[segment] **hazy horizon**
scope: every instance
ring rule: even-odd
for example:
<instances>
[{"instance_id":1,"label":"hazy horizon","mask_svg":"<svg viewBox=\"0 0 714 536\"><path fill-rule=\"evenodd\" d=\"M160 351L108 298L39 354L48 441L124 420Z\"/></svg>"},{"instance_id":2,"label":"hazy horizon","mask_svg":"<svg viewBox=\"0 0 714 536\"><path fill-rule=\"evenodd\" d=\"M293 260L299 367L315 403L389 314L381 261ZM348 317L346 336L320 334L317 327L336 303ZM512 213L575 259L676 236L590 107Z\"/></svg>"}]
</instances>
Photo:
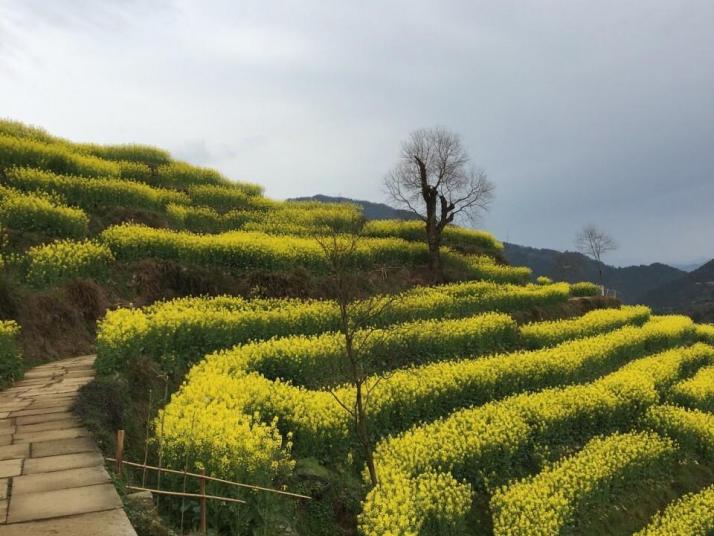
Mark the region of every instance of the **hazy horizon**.
<instances>
[{"instance_id":1,"label":"hazy horizon","mask_svg":"<svg viewBox=\"0 0 714 536\"><path fill-rule=\"evenodd\" d=\"M144 142L162 147L193 163L217 168L229 177L261 183L270 197L283 198L323 194L386 202L381 180L398 158L400 142L415 128L441 125L460 134L475 163L485 169L496 186L495 204L479 225L506 242L571 251L576 230L587 222L598 224L616 238L621 248L604 260L615 265L662 263L682 265L713 258L714 198L714 3L703 1L561 2L370 2L336 7L315 2L281 2L278 7L258 2L78 1L0 0L0 116L34 124L73 140L105 143Z\"/></svg>"}]
</instances>

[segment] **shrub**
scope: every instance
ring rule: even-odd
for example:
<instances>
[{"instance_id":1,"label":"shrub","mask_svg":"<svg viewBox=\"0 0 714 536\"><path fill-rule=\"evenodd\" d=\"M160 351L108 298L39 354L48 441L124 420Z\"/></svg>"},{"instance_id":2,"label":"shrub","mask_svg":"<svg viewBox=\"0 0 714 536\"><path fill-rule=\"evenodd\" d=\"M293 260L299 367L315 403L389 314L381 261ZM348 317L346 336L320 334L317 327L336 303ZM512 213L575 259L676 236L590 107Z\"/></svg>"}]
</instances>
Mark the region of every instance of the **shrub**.
<instances>
[{"instance_id":1,"label":"shrub","mask_svg":"<svg viewBox=\"0 0 714 536\"><path fill-rule=\"evenodd\" d=\"M189 199L185 194L175 191L151 187L147 185L113 178L101 178L89 179L75 176L57 175L50 172L27 168L12 168L6 172L6 181L15 188L30 192L50 192L60 196L68 202L89 210L98 206L126 206L134 208L142 208L150 210L160 210L170 203L188 203Z\"/></svg>"},{"instance_id":2,"label":"shrub","mask_svg":"<svg viewBox=\"0 0 714 536\"><path fill-rule=\"evenodd\" d=\"M28 167L44 169L57 173L92 177L93 176L119 176L119 166L115 163L92 156L73 152L64 145L59 143L45 143L29 138L17 138L9 136L0 135L0 169L6 169L12 167Z\"/></svg>"},{"instance_id":3,"label":"shrub","mask_svg":"<svg viewBox=\"0 0 714 536\"><path fill-rule=\"evenodd\" d=\"M714 486L710 486L699 492L688 494L672 503L662 512L657 514L645 528L635 534L635 536L707 536L714 533Z\"/></svg>"},{"instance_id":4,"label":"shrub","mask_svg":"<svg viewBox=\"0 0 714 536\"><path fill-rule=\"evenodd\" d=\"M114 259L109 249L104 245L88 240L77 242L69 240L63 240L30 248L27 253L28 263L26 278L27 282L34 286L44 286L58 283L64 280L77 277L89 277L100 278L105 276L107 267Z\"/></svg>"},{"instance_id":5,"label":"shrub","mask_svg":"<svg viewBox=\"0 0 714 536\"><path fill-rule=\"evenodd\" d=\"M689 406L714 413L714 367L707 367L698 371L693 377L683 381L672 387L670 395L672 400L682 405Z\"/></svg>"},{"instance_id":6,"label":"shrub","mask_svg":"<svg viewBox=\"0 0 714 536\"><path fill-rule=\"evenodd\" d=\"M381 485L369 491L359 519L362 534L374 536L390 533L416 535L431 525L432 533L453 533L455 527L462 526L473 501L473 487L490 489L506 482L517 473L523 462L548 445L568 444L601 434L629 428L636 419L657 403L662 393L694 365L714 360L714 349L700 344L686 349L679 348L637 360L593 383L550 389L536 393L519 395L483 406L461 410L440 421L417 426L398 436L387 438L376 447L376 461ZM438 482L449 481L459 486L439 486Z\"/></svg>"},{"instance_id":7,"label":"shrub","mask_svg":"<svg viewBox=\"0 0 714 536\"><path fill-rule=\"evenodd\" d=\"M21 354L18 349L16 340L20 330L19 326L15 321L9 320L2 320L0 323L0 386L5 386L21 377L23 367Z\"/></svg>"},{"instance_id":8,"label":"shrub","mask_svg":"<svg viewBox=\"0 0 714 536\"><path fill-rule=\"evenodd\" d=\"M571 296L576 297L587 297L600 295L601 291L600 286L593 283L587 282L582 282L576 283L570 285L571 292Z\"/></svg>"},{"instance_id":9,"label":"shrub","mask_svg":"<svg viewBox=\"0 0 714 536\"><path fill-rule=\"evenodd\" d=\"M532 323L521 327L520 331L522 342L526 348L535 348L556 344L569 339L591 335L629 324L643 325L650 317L650 309L644 306L626 306L619 309L610 309L594 310L574 319Z\"/></svg>"},{"instance_id":10,"label":"shrub","mask_svg":"<svg viewBox=\"0 0 714 536\"><path fill-rule=\"evenodd\" d=\"M714 455L714 415L708 412L669 405L652 406L643 418L643 425L663 435L670 436L687 449L700 455L705 459L711 460Z\"/></svg>"},{"instance_id":11,"label":"shrub","mask_svg":"<svg viewBox=\"0 0 714 536\"><path fill-rule=\"evenodd\" d=\"M549 285L553 283L553 280L548 277L544 276L538 276L536 279L536 284L543 285Z\"/></svg>"},{"instance_id":12,"label":"shrub","mask_svg":"<svg viewBox=\"0 0 714 536\"><path fill-rule=\"evenodd\" d=\"M517 330L515 322L506 314L486 313L461 319L443 320L421 320L394 325L386 328L365 330L356 332L355 341L359 346L360 358L367 372L372 373L435 361L461 357L473 357L513 349L517 341ZM258 373L271 379L282 379L294 384L315 388L344 381L348 376L345 369L344 340L342 334L329 332L320 335L308 336L298 335L239 345L221 355L232 362L231 368Z\"/></svg>"},{"instance_id":13,"label":"shrub","mask_svg":"<svg viewBox=\"0 0 714 536\"><path fill-rule=\"evenodd\" d=\"M576 529L576 514L587 516L587 512L606 505L623 491L633 491L639 486L646 486L648 481L660 481L672 475L677 451L675 444L669 439L648 432L636 432L593 439L578 453L560 461L552 467L539 474L498 490L491 499L491 508L494 518L494 534L511 536L541 534L557 534Z\"/></svg>"},{"instance_id":14,"label":"shrub","mask_svg":"<svg viewBox=\"0 0 714 536\"><path fill-rule=\"evenodd\" d=\"M8 228L25 232L39 232L50 237L66 237L81 238L87 234L89 218L81 209L69 207L61 204L45 193L22 193L8 188L0 187L0 223Z\"/></svg>"},{"instance_id":15,"label":"shrub","mask_svg":"<svg viewBox=\"0 0 714 536\"><path fill-rule=\"evenodd\" d=\"M135 144L103 145L93 144L72 144L77 151L85 153L108 160L115 161L125 161L141 163L147 165L157 166L163 164L168 164L171 160L170 154L166 151L155 147L143 145Z\"/></svg>"},{"instance_id":16,"label":"shrub","mask_svg":"<svg viewBox=\"0 0 714 536\"><path fill-rule=\"evenodd\" d=\"M249 187L243 188L238 183L229 185L213 185L209 184L191 185L188 188L188 194L194 205L205 206L212 208L220 212L225 212L233 210L264 210L270 208L273 203L259 195Z\"/></svg>"},{"instance_id":17,"label":"shrub","mask_svg":"<svg viewBox=\"0 0 714 536\"><path fill-rule=\"evenodd\" d=\"M193 166L184 162L172 162L158 166L154 180L156 184L164 187L175 188L187 188L191 185L210 184L222 186L227 186L230 182L218 172L212 169Z\"/></svg>"},{"instance_id":18,"label":"shrub","mask_svg":"<svg viewBox=\"0 0 714 536\"><path fill-rule=\"evenodd\" d=\"M255 232L232 231L216 235L203 235L152 228L131 224L125 224L104 230L101 236L119 260L135 260L152 257L198 265L208 265L226 268L238 273L253 270L273 271L290 270L299 267L318 273L327 273L327 266L322 249L313 238L273 236ZM365 239L359 243L354 255L355 270L374 269L375 265L400 266L413 266L424 265L427 260L426 246L397 239ZM445 262L461 263L461 258L447 251L443 255Z\"/></svg>"},{"instance_id":19,"label":"shrub","mask_svg":"<svg viewBox=\"0 0 714 536\"><path fill-rule=\"evenodd\" d=\"M339 324L339 311L337 305L330 301L268 300L238 301L234 298L193 299L187 308L185 300L165 302L140 310L119 309L108 313L99 326L97 341L98 356L96 364L98 371L108 373L125 368L135 358L142 353L162 363L166 372L172 376L183 371L173 367L172 363L192 364L210 352L255 340L262 340L277 336L300 335L313 335L328 331L337 331ZM436 287L418 288L402 293L383 313L375 324L381 327L401 322L438 318L461 318L488 311L511 311L529 307L564 302L568 296L567 284L558 284L547 287L500 285L489 282L470 282Z\"/></svg>"},{"instance_id":20,"label":"shrub","mask_svg":"<svg viewBox=\"0 0 714 536\"><path fill-rule=\"evenodd\" d=\"M488 232L449 225L444 229L442 237L444 245L460 249L470 249L474 248L490 254L495 254L503 251L503 244L498 241ZM422 221L384 220L373 220L366 223L365 232L368 236L381 237L398 237L406 240L426 242L425 225Z\"/></svg>"},{"instance_id":21,"label":"shrub","mask_svg":"<svg viewBox=\"0 0 714 536\"><path fill-rule=\"evenodd\" d=\"M714 324L698 324L696 329L698 338L702 341L710 344L714 344Z\"/></svg>"},{"instance_id":22,"label":"shrub","mask_svg":"<svg viewBox=\"0 0 714 536\"><path fill-rule=\"evenodd\" d=\"M371 377L364 385L371 393L367 410L371 430L376 439L403 430L409 425L441 417L457 409L498 399L520 392L589 380L632 358L653 350L677 345L692 335L692 325L690 319L682 318L638 328L624 328L605 335L566 343L558 347L527 353L519 352L488 357L440 362L393 372L387 381L381 382L379 377ZM192 369L182 387L164 411L164 426L171 426L193 414L198 421L211 420L205 400L210 400L210 407L221 405L232 409L238 419L240 413L247 415L260 414L264 422L276 421L281 432L294 434L294 448L299 455L335 461L343 460L353 447L349 415L338 405L330 392L323 390L308 390L279 380L271 381L245 367L245 361L240 351L211 356ZM350 408L354 395L353 387L332 388L332 392ZM699 350L699 359L714 358L714 349ZM227 376L233 380L221 380L221 390L216 390L217 378ZM220 424L214 423L210 427L216 434Z\"/></svg>"}]
</instances>

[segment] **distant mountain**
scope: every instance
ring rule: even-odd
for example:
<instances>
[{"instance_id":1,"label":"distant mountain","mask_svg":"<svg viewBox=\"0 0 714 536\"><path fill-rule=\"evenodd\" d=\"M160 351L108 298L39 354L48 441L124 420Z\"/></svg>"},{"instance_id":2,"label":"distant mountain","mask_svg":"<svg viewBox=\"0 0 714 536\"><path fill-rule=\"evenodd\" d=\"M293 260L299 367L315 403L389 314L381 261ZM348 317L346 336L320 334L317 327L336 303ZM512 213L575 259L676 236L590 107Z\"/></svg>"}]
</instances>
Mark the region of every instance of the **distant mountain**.
<instances>
[{"instance_id":1,"label":"distant mountain","mask_svg":"<svg viewBox=\"0 0 714 536\"><path fill-rule=\"evenodd\" d=\"M650 290L643 297L643 302L662 312L674 312L687 314L693 317L696 321L705 322L714 322L714 259L699 268L681 277Z\"/></svg>"},{"instance_id":2,"label":"distant mountain","mask_svg":"<svg viewBox=\"0 0 714 536\"><path fill-rule=\"evenodd\" d=\"M709 259L700 259L693 262L685 263L681 263L673 264L673 266L686 272L692 272L698 269L707 263Z\"/></svg>"},{"instance_id":3,"label":"distant mountain","mask_svg":"<svg viewBox=\"0 0 714 536\"><path fill-rule=\"evenodd\" d=\"M618 296L624 303L643 303L664 309L675 306L655 299L663 287L690 275L696 274L699 270L688 274L683 270L660 263L655 263L648 265L632 266L620 268L602 264L605 285L610 289L617 291ZM513 265L530 267L535 277L543 275L559 281L575 282L588 280L596 283L599 279L599 264L585 255L575 252L536 248L509 243L504 243L504 258ZM290 200L304 200L324 202L351 202L362 206L366 219L394 219L413 220L418 218L409 211L396 209L385 204L347 198L320 195L309 197L296 198Z\"/></svg>"},{"instance_id":4,"label":"distant mountain","mask_svg":"<svg viewBox=\"0 0 714 536\"><path fill-rule=\"evenodd\" d=\"M311 197L303 197L288 199L290 201L315 201L328 203L345 202L361 205L363 208L365 218L369 220L379 219L415 220L419 218L412 212L405 210L397 209L385 204L372 202L363 200L358 200L342 197L335 197L318 194Z\"/></svg>"},{"instance_id":5,"label":"distant mountain","mask_svg":"<svg viewBox=\"0 0 714 536\"><path fill-rule=\"evenodd\" d=\"M505 243L504 257L512 264L531 267L535 276L545 275L552 279L571 282L586 280L599 282L599 266L602 266L605 286L617 291L618 297L626 303L643 303L645 294L659 287L684 276L686 272L664 264L657 263L619 268L597 262L580 253L567 251L563 252L550 249L542 249Z\"/></svg>"}]
</instances>

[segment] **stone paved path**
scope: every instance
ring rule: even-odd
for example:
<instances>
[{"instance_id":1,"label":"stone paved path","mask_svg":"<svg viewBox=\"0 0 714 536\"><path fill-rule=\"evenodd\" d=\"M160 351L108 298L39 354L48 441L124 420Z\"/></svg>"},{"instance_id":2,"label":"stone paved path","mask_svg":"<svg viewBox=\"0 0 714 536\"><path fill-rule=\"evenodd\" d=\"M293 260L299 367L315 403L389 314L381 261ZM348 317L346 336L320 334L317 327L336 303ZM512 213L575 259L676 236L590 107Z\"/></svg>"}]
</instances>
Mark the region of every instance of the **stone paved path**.
<instances>
[{"instance_id":1,"label":"stone paved path","mask_svg":"<svg viewBox=\"0 0 714 536\"><path fill-rule=\"evenodd\" d=\"M104 461L88 431L71 411L78 390L92 379L94 356L84 356L51 363L34 368L26 373L24 379L0 394L0 536L87 536L92 535L137 536L122 508L122 503L104 467Z\"/></svg>"}]
</instances>

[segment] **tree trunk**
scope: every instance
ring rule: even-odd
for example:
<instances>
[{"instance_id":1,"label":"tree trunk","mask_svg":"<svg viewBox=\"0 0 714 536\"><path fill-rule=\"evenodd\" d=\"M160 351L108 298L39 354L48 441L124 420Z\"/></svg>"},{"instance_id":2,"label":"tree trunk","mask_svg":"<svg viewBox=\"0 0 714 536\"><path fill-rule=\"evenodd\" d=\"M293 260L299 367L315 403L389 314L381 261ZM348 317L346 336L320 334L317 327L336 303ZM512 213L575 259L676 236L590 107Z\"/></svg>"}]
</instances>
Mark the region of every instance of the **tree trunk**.
<instances>
[{"instance_id":1,"label":"tree trunk","mask_svg":"<svg viewBox=\"0 0 714 536\"><path fill-rule=\"evenodd\" d=\"M378 481L377 474L373 456L372 448L367 423L367 417L365 412L361 385L357 388L356 397L357 431L363 447L366 462L372 485L377 487Z\"/></svg>"},{"instance_id":2,"label":"tree trunk","mask_svg":"<svg viewBox=\"0 0 714 536\"><path fill-rule=\"evenodd\" d=\"M440 249L441 237L435 224L432 226L427 226L427 237L429 260L429 268L434 282L437 283L443 282L444 279L442 262L440 254Z\"/></svg>"}]
</instances>

